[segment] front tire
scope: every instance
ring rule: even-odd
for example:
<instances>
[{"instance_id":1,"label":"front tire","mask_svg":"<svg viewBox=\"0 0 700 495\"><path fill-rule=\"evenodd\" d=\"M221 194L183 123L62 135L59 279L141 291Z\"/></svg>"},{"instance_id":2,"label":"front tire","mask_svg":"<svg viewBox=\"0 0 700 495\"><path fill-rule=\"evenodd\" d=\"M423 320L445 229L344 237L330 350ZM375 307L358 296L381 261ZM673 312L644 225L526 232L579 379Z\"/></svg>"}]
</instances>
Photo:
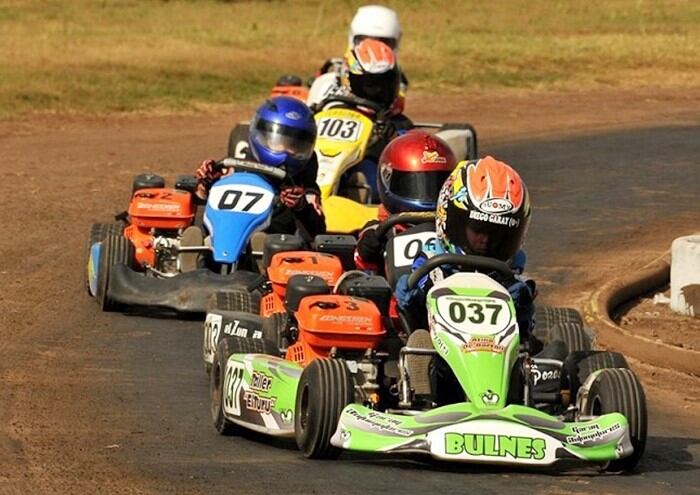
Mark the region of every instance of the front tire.
<instances>
[{"instance_id":1,"label":"front tire","mask_svg":"<svg viewBox=\"0 0 700 495\"><path fill-rule=\"evenodd\" d=\"M563 322L557 324L552 327L550 333L551 341L559 340L565 343L567 346L569 353L580 351L589 351L593 350L593 344L592 339L585 330L581 324L572 322Z\"/></svg>"},{"instance_id":2,"label":"front tire","mask_svg":"<svg viewBox=\"0 0 700 495\"><path fill-rule=\"evenodd\" d=\"M297 391L295 418L295 430L297 446L306 458L329 459L337 458L341 454L341 449L331 445L330 440L338 425L340 415L345 406L353 402L354 396L353 380L344 360L340 359L317 359L307 366L302 373Z\"/></svg>"},{"instance_id":3,"label":"front tire","mask_svg":"<svg viewBox=\"0 0 700 495\"><path fill-rule=\"evenodd\" d=\"M103 311L115 311L120 309L120 304L112 299L109 294L109 281L111 272L114 265L119 264L124 264L132 267L135 254L134 247L130 240L121 235L108 235L102 242L97 279L97 292L96 297Z\"/></svg>"},{"instance_id":4,"label":"front tire","mask_svg":"<svg viewBox=\"0 0 700 495\"><path fill-rule=\"evenodd\" d=\"M612 472L629 471L635 467L644 452L647 434L647 412L645 394L641 384L635 374L629 369L614 368L601 370L590 385L586 407L582 411L583 415L599 416L607 413L616 412L623 414L628 419L630 439L634 450L630 456L612 461L603 466L603 470Z\"/></svg>"}]
</instances>

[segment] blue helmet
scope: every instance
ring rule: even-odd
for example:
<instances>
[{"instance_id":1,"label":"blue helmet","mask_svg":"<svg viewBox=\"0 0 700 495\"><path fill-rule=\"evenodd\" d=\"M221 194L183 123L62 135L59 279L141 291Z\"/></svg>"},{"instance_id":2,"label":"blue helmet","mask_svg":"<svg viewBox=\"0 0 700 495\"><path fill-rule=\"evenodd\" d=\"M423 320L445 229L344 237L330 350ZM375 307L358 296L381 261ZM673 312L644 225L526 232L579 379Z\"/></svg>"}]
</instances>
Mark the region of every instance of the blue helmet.
<instances>
[{"instance_id":1,"label":"blue helmet","mask_svg":"<svg viewBox=\"0 0 700 495\"><path fill-rule=\"evenodd\" d=\"M313 154L316 135L316 125L311 110L301 101L292 97L278 96L265 101L257 110L250 123L249 142L254 157L261 163L272 166L285 167L289 174L294 175L301 171Z\"/></svg>"}]
</instances>

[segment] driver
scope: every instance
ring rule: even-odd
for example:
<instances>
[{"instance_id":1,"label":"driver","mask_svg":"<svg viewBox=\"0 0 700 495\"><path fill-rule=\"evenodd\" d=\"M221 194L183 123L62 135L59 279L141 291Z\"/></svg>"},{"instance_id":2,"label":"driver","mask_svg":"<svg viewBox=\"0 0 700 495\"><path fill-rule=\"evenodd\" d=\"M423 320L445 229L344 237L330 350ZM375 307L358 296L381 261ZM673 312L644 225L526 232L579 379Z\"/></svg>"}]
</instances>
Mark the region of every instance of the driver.
<instances>
[{"instance_id":1,"label":"driver","mask_svg":"<svg viewBox=\"0 0 700 495\"><path fill-rule=\"evenodd\" d=\"M316 135L316 126L312 113L304 103L297 99L285 96L278 96L265 101L256 111L250 123L248 156L243 157L266 165L284 168L287 172L291 183L276 184L279 188L279 199L273 210L270 225L264 232L291 234L300 232L307 240L325 232L326 228L324 215L321 206L321 193L316 181L318 166L314 146ZM219 171L214 168L215 161L208 159L203 162L195 172L198 183L196 194L200 199L205 200L213 183L224 175L233 173L233 169Z\"/></svg>"},{"instance_id":2,"label":"driver","mask_svg":"<svg viewBox=\"0 0 700 495\"><path fill-rule=\"evenodd\" d=\"M393 10L387 7L379 5L366 5L359 7L351 22L348 37L348 50L352 50L365 40L370 39L377 40L383 43L391 49L395 56L398 51L402 33L397 13ZM310 99L309 104L318 103L329 93L339 89L342 85L340 81L344 66L343 58L331 58L326 61L319 71L310 91ZM392 113L399 114L403 112L405 101L405 93L408 86L408 82L404 74L400 71L400 91L392 103ZM321 98L315 99L314 94L319 94Z\"/></svg>"},{"instance_id":3,"label":"driver","mask_svg":"<svg viewBox=\"0 0 700 495\"><path fill-rule=\"evenodd\" d=\"M438 194L445 180L455 168L456 159L448 144L442 139L423 130L413 130L392 140L383 151L379 159L379 169L377 183L381 203L379 207L378 218L379 222L386 220L391 215L404 212L435 212ZM366 224L360 234L355 254L355 263L358 269L384 275L384 252L388 239L377 236L378 221ZM394 235L404 231L410 226L398 224L394 228Z\"/></svg>"},{"instance_id":4,"label":"driver","mask_svg":"<svg viewBox=\"0 0 700 495\"><path fill-rule=\"evenodd\" d=\"M509 263L515 274L522 274L526 259L525 253L520 249L528 228L531 212L527 188L517 172L507 164L488 156L479 160L461 162L445 182L440 191L436 214L436 231L438 242L426 248L414 261L412 271L417 270L430 257L441 254L477 255L494 258ZM415 322L427 329L426 295L433 283L459 271L457 266L443 265L421 279L415 288L408 290L408 275L402 276L397 283L395 294L399 308ZM534 281L519 277L516 283L507 288L514 301L522 341L529 341L534 322L534 298L536 294Z\"/></svg>"}]
</instances>

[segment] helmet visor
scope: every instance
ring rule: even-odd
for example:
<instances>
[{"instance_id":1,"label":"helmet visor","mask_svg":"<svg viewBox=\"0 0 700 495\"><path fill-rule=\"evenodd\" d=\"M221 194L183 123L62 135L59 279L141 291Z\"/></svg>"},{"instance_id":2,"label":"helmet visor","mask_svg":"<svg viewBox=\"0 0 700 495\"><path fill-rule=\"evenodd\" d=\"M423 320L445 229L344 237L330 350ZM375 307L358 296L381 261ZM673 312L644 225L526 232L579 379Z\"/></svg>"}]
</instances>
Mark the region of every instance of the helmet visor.
<instances>
[{"instance_id":1,"label":"helmet visor","mask_svg":"<svg viewBox=\"0 0 700 495\"><path fill-rule=\"evenodd\" d=\"M521 219L515 219L509 216L493 215L494 221L481 220L472 218L465 218L468 213L450 203L447 215L447 237L452 244L461 248L467 253L495 258L504 261L509 260L517 251L520 247L525 233L526 223ZM508 226L513 222L517 222L516 226Z\"/></svg>"},{"instance_id":2,"label":"helmet visor","mask_svg":"<svg viewBox=\"0 0 700 495\"><path fill-rule=\"evenodd\" d=\"M398 69L395 68L382 74L372 74L368 73L360 74L349 73L349 80L352 93L357 96L374 102L380 105L384 108L389 108L397 97L399 92L400 79Z\"/></svg>"},{"instance_id":3,"label":"helmet visor","mask_svg":"<svg viewBox=\"0 0 700 495\"><path fill-rule=\"evenodd\" d=\"M403 198L425 201L437 202L439 192L443 184L451 172L447 171L417 172L409 172L393 170L389 181L389 188L392 193Z\"/></svg>"},{"instance_id":4,"label":"helmet visor","mask_svg":"<svg viewBox=\"0 0 700 495\"><path fill-rule=\"evenodd\" d=\"M315 138L315 134L308 131L273 122L258 119L257 121L253 122L251 136L257 143L275 153L286 153L298 160L306 160L310 158L314 150Z\"/></svg>"}]
</instances>

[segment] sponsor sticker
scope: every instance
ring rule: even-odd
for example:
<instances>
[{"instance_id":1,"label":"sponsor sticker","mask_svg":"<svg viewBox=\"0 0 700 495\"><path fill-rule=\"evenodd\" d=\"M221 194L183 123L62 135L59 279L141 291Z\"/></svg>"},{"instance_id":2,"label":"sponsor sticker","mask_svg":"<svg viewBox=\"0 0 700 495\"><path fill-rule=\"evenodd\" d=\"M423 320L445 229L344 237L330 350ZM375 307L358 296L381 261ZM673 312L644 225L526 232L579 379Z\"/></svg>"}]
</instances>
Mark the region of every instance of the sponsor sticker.
<instances>
[{"instance_id":1,"label":"sponsor sticker","mask_svg":"<svg viewBox=\"0 0 700 495\"><path fill-rule=\"evenodd\" d=\"M467 454L474 457L494 457L516 459L528 459L541 460L545 458L546 450L546 440L542 438L535 438L519 436L467 433L456 433L448 432L444 434L445 454L450 455Z\"/></svg>"}]
</instances>

